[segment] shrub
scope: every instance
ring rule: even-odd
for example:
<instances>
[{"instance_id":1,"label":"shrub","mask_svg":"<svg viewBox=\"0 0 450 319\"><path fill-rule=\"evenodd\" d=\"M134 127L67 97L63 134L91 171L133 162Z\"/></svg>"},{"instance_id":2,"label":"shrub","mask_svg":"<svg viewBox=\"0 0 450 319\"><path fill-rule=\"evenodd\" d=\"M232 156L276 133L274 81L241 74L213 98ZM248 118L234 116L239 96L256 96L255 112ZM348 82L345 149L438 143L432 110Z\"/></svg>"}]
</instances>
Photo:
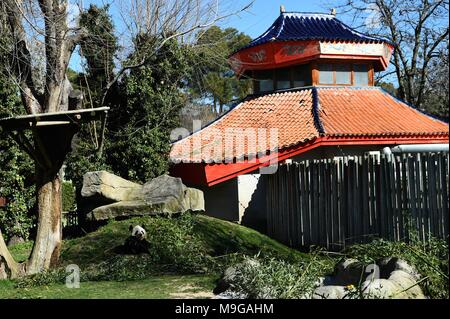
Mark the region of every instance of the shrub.
<instances>
[{"instance_id":1,"label":"shrub","mask_svg":"<svg viewBox=\"0 0 450 319\"><path fill-rule=\"evenodd\" d=\"M3 233L8 239L15 235L24 239L28 238L35 222L35 217L32 211L35 201L34 187L30 182L32 174L32 164L25 154L16 147L11 140L2 140L3 136L0 136L0 163L2 164L0 168L0 196L7 198L7 203L5 207L0 207L0 226Z\"/></svg>"},{"instance_id":2,"label":"shrub","mask_svg":"<svg viewBox=\"0 0 450 319\"><path fill-rule=\"evenodd\" d=\"M76 198L75 189L71 182L63 182L62 185L62 208L64 212L72 211L76 209L76 204L75 206Z\"/></svg>"},{"instance_id":3,"label":"shrub","mask_svg":"<svg viewBox=\"0 0 450 319\"><path fill-rule=\"evenodd\" d=\"M275 298L282 299L289 299L310 298L311 294L318 284L318 277L323 276L332 269L333 263L330 259L319 258L318 253L312 253L312 258L308 261L297 263L291 263L286 261L273 258L246 257L243 262L235 265L226 271L226 280L230 286L230 291L238 293L252 299L271 299Z\"/></svg>"},{"instance_id":4,"label":"shrub","mask_svg":"<svg viewBox=\"0 0 450 319\"><path fill-rule=\"evenodd\" d=\"M34 227L34 215L31 211L34 205L35 200L34 187L34 167L33 162L30 158L3 130L0 134L0 197L5 197L7 200L7 206L0 208L0 226L3 233L7 239L13 236L21 237L25 239L29 237L31 229ZM20 115L23 110L19 96L17 87L9 77L0 72L0 118L11 116ZM0 48L4 48L9 47L5 44L7 39L0 37ZM0 52L0 62L2 59L2 54L7 52Z\"/></svg>"}]
</instances>

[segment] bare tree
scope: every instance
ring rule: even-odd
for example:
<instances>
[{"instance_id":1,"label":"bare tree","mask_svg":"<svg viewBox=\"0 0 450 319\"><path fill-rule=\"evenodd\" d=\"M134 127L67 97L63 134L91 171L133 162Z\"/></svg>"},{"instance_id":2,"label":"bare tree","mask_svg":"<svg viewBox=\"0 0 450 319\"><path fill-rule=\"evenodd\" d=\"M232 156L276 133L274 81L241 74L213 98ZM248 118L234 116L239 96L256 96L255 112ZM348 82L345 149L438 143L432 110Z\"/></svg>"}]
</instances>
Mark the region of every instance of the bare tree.
<instances>
[{"instance_id":1,"label":"bare tree","mask_svg":"<svg viewBox=\"0 0 450 319\"><path fill-rule=\"evenodd\" d=\"M218 0L211 1L187 0L118 0L119 12L121 12L122 21L127 26L127 34L132 36L124 40L132 41L136 36L141 34L157 36L158 43L154 43L148 52L137 61L127 64L121 65L113 80L107 83L102 102L104 102L109 91L125 72L131 69L140 67L146 64L167 42L174 38L180 38L184 43L196 38L195 37L196 32L200 32L211 26L219 21L240 13L245 11L253 5L254 0L250 1L244 7L236 9L232 7L224 8L219 7L222 3ZM132 46L129 42L126 47L131 48ZM221 15L223 11L228 12Z\"/></svg>"},{"instance_id":2,"label":"bare tree","mask_svg":"<svg viewBox=\"0 0 450 319\"><path fill-rule=\"evenodd\" d=\"M0 5L0 29L2 36L11 37L10 45L6 50L11 53L7 64L0 67L13 77L18 86L26 113L35 114L55 112L67 109L71 88L66 76L69 61L77 44L87 34L84 30L68 23L68 0L1 0ZM69 150L72 138L76 131L68 131L60 136L33 130L34 148L47 155L47 165L36 165L37 202L38 214L37 236L30 259L19 265L10 254L0 231L0 277L13 277L40 272L54 265L58 262L62 242L61 227L61 186L58 173ZM162 40L139 60L129 64L119 62L118 72L105 88L104 97L119 78L128 70L142 66L168 41L176 37L186 38L189 34L206 27L234 13L219 15L219 0L133 0L122 3L124 8L122 15L132 37L141 34L158 34ZM44 47L43 56L30 49Z\"/></svg>"},{"instance_id":3,"label":"bare tree","mask_svg":"<svg viewBox=\"0 0 450 319\"><path fill-rule=\"evenodd\" d=\"M66 77L66 72L70 57L77 43L83 35L82 30L69 28L67 24L67 2L41 0L36 2L17 0L4 0L1 5L2 20L7 22L2 31L2 35L8 35L11 40L10 45L11 54L7 70L14 78L20 90L21 97L27 114L34 114L56 112L65 107L63 102L68 100L69 89ZM0 232L0 262L12 278L23 274L36 273L48 268L58 262L61 245L61 188L58 172L61 167L67 151L57 152L59 141L42 130L33 129L33 138L35 146L36 153L32 154L37 159L41 154L45 154L45 165L36 165L36 194L38 213L37 234L32 254L27 263L17 264L7 250ZM32 55L31 46L37 47L40 42L44 43L45 51L44 55L45 65L42 71L44 75L41 85L36 83L39 76L34 75L40 56ZM35 14L39 10L39 15Z\"/></svg>"},{"instance_id":4,"label":"bare tree","mask_svg":"<svg viewBox=\"0 0 450 319\"><path fill-rule=\"evenodd\" d=\"M398 93L399 97L418 107L424 107L424 97L430 65L439 55L440 51L448 39L448 14L449 4L448 0L342 0L338 10L340 14L354 17L353 23L370 34L387 38L394 46L394 51L391 62L394 67L383 74L380 79L395 73L398 84Z\"/></svg>"}]
</instances>

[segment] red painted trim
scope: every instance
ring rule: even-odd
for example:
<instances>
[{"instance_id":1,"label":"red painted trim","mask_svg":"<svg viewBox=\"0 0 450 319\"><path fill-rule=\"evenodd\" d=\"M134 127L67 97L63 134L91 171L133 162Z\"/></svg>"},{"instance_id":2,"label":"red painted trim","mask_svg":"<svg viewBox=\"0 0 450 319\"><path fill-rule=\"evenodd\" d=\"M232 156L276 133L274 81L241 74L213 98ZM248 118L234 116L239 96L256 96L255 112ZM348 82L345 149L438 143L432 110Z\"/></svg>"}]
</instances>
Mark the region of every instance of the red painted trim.
<instances>
[{"instance_id":1,"label":"red painted trim","mask_svg":"<svg viewBox=\"0 0 450 319\"><path fill-rule=\"evenodd\" d=\"M265 156L259 159L256 159L255 163L242 162L226 164L212 164L207 166L206 169L207 185L210 186L220 183L238 176L244 174L251 172L262 167L270 165L270 160L276 159L276 162L280 162L291 157L308 151L320 146L320 138L299 145L285 149L277 153Z\"/></svg>"},{"instance_id":2,"label":"red painted trim","mask_svg":"<svg viewBox=\"0 0 450 319\"><path fill-rule=\"evenodd\" d=\"M179 176L191 184L212 186L236 177L240 175L248 173L270 164L270 160L276 159L277 162L281 162L287 159L315 149L322 146L333 146L342 145L346 146L369 145L392 145L390 146L405 144L425 144L448 143L448 134L441 137L433 137L432 139L425 137L366 137L337 137L329 136L317 138L308 142L284 149L277 153L265 156L250 162L248 160L241 162L225 164L226 163L215 164L195 163L179 164L175 165L176 170L171 170L175 176Z\"/></svg>"},{"instance_id":3,"label":"red painted trim","mask_svg":"<svg viewBox=\"0 0 450 319\"><path fill-rule=\"evenodd\" d=\"M276 154L259 159L254 163L240 162L242 163L218 164L210 164L205 167L206 182L208 186L212 186L236 177L243 174L249 173L270 164L270 160L277 156L277 161L281 162L287 159L301 154L322 146L331 146L344 145L348 146L367 145L388 145L417 144L431 144L444 143L448 142L448 137L443 136L442 138L437 137L432 139L423 137L412 138L408 137L399 137L395 138L389 137L330 137L321 137L309 142L285 149Z\"/></svg>"},{"instance_id":4,"label":"red painted trim","mask_svg":"<svg viewBox=\"0 0 450 319\"><path fill-rule=\"evenodd\" d=\"M389 63L385 56L379 55L375 55L371 56L362 54L347 54L321 53L320 41L310 40L312 41L293 41L271 42L241 50L230 57L229 62L234 71L238 77L247 71L252 70L264 70L280 68L295 65L302 64L314 60L320 59L347 60L351 61L358 60L362 60L375 61L376 70L381 71L386 69ZM392 53L392 47L387 44L383 44L388 46ZM356 42L354 45L358 45Z\"/></svg>"}]
</instances>

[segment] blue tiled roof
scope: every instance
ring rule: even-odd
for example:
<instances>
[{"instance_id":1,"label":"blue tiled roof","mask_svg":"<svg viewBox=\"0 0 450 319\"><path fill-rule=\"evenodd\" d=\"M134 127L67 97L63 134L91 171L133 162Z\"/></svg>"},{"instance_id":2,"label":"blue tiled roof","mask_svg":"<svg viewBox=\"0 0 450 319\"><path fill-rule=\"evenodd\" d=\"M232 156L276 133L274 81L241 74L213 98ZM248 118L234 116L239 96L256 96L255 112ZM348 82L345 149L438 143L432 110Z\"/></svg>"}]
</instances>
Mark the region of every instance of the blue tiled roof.
<instances>
[{"instance_id":1,"label":"blue tiled roof","mask_svg":"<svg viewBox=\"0 0 450 319\"><path fill-rule=\"evenodd\" d=\"M309 13L283 12L266 32L241 49L240 50L269 42L274 41L311 40L328 41L326 40L339 41L344 41L376 43L388 42L387 40L366 35L355 30L345 24L339 20L333 15L329 14Z\"/></svg>"}]
</instances>

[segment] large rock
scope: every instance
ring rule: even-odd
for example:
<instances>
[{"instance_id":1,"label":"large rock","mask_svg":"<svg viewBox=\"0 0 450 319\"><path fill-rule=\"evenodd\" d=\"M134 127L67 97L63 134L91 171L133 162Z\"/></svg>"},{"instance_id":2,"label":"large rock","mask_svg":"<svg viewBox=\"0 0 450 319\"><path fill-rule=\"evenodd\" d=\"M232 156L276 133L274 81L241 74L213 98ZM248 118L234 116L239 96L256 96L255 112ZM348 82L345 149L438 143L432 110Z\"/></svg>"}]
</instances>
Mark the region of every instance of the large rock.
<instances>
[{"instance_id":1,"label":"large rock","mask_svg":"<svg viewBox=\"0 0 450 319\"><path fill-rule=\"evenodd\" d=\"M330 276L325 278L323 285L315 289L312 297L315 299L338 299L358 296L349 294L351 287L361 292L364 298L385 299L383 298L406 299L422 299L426 298L417 282L421 278L414 266L410 265L405 261L394 257L382 259L376 264L366 266L358 261L353 259L349 259L337 265L334 276Z\"/></svg>"},{"instance_id":2,"label":"large rock","mask_svg":"<svg viewBox=\"0 0 450 319\"><path fill-rule=\"evenodd\" d=\"M151 180L143 185L142 190L142 199L148 202L153 204L160 203L164 203L170 201L171 199L176 200L183 200L186 189L186 186L182 182L181 178L175 178L167 175L163 175L158 177Z\"/></svg>"},{"instance_id":3,"label":"large rock","mask_svg":"<svg viewBox=\"0 0 450 319\"><path fill-rule=\"evenodd\" d=\"M353 285L357 285L365 279L367 275L366 269L365 265L357 260L353 259L347 259L337 265L335 270L335 274L332 278L332 285L344 286Z\"/></svg>"},{"instance_id":4,"label":"large rock","mask_svg":"<svg viewBox=\"0 0 450 319\"><path fill-rule=\"evenodd\" d=\"M372 298L383 299L387 298L392 299L426 299L420 287L411 275L401 270L395 270L388 279L376 279L363 282L362 287L363 295L367 298Z\"/></svg>"},{"instance_id":5,"label":"large rock","mask_svg":"<svg viewBox=\"0 0 450 319\"><path fill-rule=\"evenodd\" d=\"M366 280L362 285L363 293L367 298L382 298L405 299L425 299L426 297L417 282L420 278L420 275L414 267L403 260L393 257L382 259L378 264L380 268L381 279Z\"/></svg>"},{"instance_id":6,"label":"large rock","mask_svg":"<svg viewBox=\"0 0 450 319\"><path fill-rule=\"evenodd\" d=\"M203 192L193 188L189 188L184 185L180 178L176 178L164 175L151 180L142 186L128 181L109 173L103 172L92 172L85 175L82 196L87 197L89 202L97 202L101 205L94 205L87 215L88 219L97 221L129 216L160 215L169 215L191 211L204 211L204 199ZM117 181L118 185L113 183Z\"/></svg>"},{"instance_id":7,"label":"large rock","mask_svg":"<svg viewBox=\"0 0 450 319\"><path fill-rule=\"evenodd\" d=\"M83 186L81 192L82 197L91 199L93 201L104 203L108 203L135 200L141 198L142 185L132 182L105 171L87 172L83 177Z\"/></svg>"}]
</instances>

